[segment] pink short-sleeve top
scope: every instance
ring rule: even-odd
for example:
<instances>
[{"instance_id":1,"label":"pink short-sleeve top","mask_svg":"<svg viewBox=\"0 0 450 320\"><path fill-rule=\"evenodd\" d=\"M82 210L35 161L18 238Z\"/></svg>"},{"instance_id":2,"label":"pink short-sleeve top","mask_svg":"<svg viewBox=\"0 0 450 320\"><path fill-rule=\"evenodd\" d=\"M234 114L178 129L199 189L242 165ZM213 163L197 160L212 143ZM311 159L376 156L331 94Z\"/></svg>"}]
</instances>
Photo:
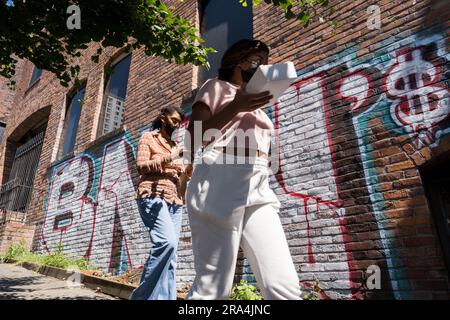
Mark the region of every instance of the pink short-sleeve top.
<instances>
[{"instance_id":1,"label":"pink short-sleeve top","mask_svg":"<svg viewBox=\"0 0 450 320\"><path fill-rule=\"evenodd\" d=\"M268 154L270 149L271 139L274 128L272 121L263 110L259 109L249 112L240 112L228 123L220 130L220 135L212 142L214 147L224 147L232 145L238 148L243 148L256 149ZM200 101L209 107L213 115L225 108L234 98L239 87L226 81L221 80L217 78L213 78L206 81L199 90L195 97L194 104Z\"/></svg>"}]
</instances>

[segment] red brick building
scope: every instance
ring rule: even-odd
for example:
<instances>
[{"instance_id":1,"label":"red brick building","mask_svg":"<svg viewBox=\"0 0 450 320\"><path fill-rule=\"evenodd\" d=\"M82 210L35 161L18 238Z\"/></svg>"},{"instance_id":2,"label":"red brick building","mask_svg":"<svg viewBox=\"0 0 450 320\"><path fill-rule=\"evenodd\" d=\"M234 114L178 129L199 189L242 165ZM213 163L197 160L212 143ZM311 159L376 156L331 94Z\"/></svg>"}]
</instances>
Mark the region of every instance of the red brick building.
<instances>
[{"instance_id":1,"label":"red brick building","mask_svg":"<svg viewBox=\"0 0 450 320\"><path fill-rule=\"evenodd\" d=\"M50 72L36 70L29 61L19 63L16 92L11 92L1 83L0 98L5 131L0 145L1 191L0 249L24 237L35 251L50 252L61 242L65 251L76 257L85 257L105 271L116 273L142 265L148 254L150 243L134 202L134 192L138 176L135 163L137 141L163 105L176 105L189 110L195 90L207 76L212 76L223 49L239 38L252 36L266 42L271 48L270 63L294 61L299 78L274 105L266 110L275 124L274 152L279 165L270 182L283 204L280 213L301 283L306 287L318 278L329 297L336 299L409 298L440 299L449 298L450 244L450 100L449 5L445 0L389 1L341 1L335 3L337 20L341 26L335 34L327 25L314 22L306 29L293 21L287 21L280 10L264 4L244 9L222 0L201 1L188 0L177 4L177 11L197 25L208 42L219 50L210 72L191 66L179 66L137 51L128 56L118 50L108 48L97 65L88 59L97 47L94 43L80 60L82 87L63 88ZM194 275L189 226L185 216L179 248L178 282L180 286L191 281ZM243 257L237 265L237 276L251 277L246 261ZM371 286L379 274L381 288ZM114 73L105 73L106 67L113 67Z\"/></svg>"}]
</instances>

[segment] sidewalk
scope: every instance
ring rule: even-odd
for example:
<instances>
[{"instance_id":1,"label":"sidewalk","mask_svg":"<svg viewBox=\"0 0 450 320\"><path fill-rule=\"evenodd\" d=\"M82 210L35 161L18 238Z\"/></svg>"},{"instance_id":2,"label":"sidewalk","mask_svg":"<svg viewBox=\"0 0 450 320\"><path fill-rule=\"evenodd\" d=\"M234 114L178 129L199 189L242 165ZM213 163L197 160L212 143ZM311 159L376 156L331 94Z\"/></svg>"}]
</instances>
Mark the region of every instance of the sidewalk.
<instances>
[{"instance_id":1,"label":"sidewalk","mask_svg":"<svg viewBox=\"0 0 450 320\"><path fill-rule=\"evenodd\" d=\"M49 300L53 299L62 300L118 300L110 296L104 294L98 293L86 288L70 288L65 281L59 280L51 277L47 277L37 273L12 264L0 264L0 300L6 300L10 299L17 300L35 300L33 299Z\"/></svg>"}]
</instances>

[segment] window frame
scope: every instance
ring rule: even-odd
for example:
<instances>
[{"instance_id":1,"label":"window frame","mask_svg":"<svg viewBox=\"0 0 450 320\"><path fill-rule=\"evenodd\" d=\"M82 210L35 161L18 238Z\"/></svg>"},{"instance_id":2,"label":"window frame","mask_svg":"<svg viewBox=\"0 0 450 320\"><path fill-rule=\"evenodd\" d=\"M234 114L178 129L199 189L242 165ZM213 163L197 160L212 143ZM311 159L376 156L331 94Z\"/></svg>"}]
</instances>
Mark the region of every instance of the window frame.
<instances>
[{"instance_id":1,"label":"window frame","mask_svg":"<svg viewBox=\"0 0 450 320\"><path fill-rule=\"evenodd\" d=\"M42 75L43 70L39 68L34 65L33 71L32 71L30 79L28 86L28 88L30 88L39 81ZM39 74L34 80L33 77L35 75L35 73L39 72ZM36 70L40 70L38 71L36 72Z\"/></svg>"},{"instance_id":2,"label":"window frame","mask_svg":"<svg viewBox=\"0 0 450 320\"><path fill-rule=\"evenodd\" d=\"M198 8L197 12L199 25L198 26L199 34L203 39L205 31L205 16L207 16L205 13L206 8L212 0L198 0ZM208 78L207 69L206 71L205 67L199 66L197 72L197 83L200 87ZM254 25L253 21L254 19L253 4L253 0L249 0L247 8L251 8L251 37L248 39L254 39ZM217 71L220 65L215 66L211 65L211 69ZM209 46L214 46L206 42L202 45ZM234 43L227 43L227 48ZM244 37L240 37L241 40ZM216 71L216 76L218 75ZM236 40L231 42L238 41Z\"/></svg>"},{"instance_id":3,"label":"window frame","mask_svg":"<svg viewBox=\"0 0 450 320\"><path fill-rule=\"evenodd\" d=\"M108 69L113 69L121 62L125 59L129 57L130 59L130 63L127 80L126 86L128 91L128 82L129 78L132 59L132 52L127 52L121 51L104 66L103 82L103 88L101 108L99 115L97 126L96 139L98 139L107 134L117 129L109 130L109 132L103 133L103 128L105 121L107 104L108 100L106 95L109 91L109 87L112 74L107 74L106 71ZM126 111L125 107L126 103L126 99L127 93L125 93L124 108L123 113L123 117ZM123 124L123 120L119 127L120 128Z\"/></svg>"},{"instance_id":4,"label":"window frame","mask_svg":"<svg viewBox=\"0 0 450 320\"><path fill-rule=\"evenodd\" d=\"M0 144L2 143L6 128L6 123L5 123L1 121L0 122Z\"/></svg>"},{"instance_id":5,"label":"window frame","mask_svg":"<svg viewBox=\"0 0 450 320\"><path fill-rule=\"evenodd\" d=\"M70 150L66 152L64 151L66 143L68 131L68 125L69 117L71 110L70 110L73 105L73 102L76 96L83 90L83 96L82 100L86 99L85 98L86 90L86 83L82 83L80 86L72 90L66 95L65 104L65 110L64 121L62 130L61 134L61 138L59 146L58 157L60 159L72 153L75 149L77 137L82 111L82 105L80 106L78 102L79 113L77 117L75 135L73 139L73 145Z\"/></svg>"}]
</instances>

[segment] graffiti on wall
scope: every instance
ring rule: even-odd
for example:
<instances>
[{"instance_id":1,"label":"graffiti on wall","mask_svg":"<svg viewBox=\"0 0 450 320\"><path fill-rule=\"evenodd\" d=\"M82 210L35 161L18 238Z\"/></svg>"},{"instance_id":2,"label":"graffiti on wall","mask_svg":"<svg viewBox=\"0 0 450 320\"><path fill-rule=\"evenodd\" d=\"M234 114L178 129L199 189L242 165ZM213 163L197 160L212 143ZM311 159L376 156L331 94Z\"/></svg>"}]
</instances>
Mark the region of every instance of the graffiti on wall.
<instances>
[{"instance_id":1,"label":"graffiti on wall","mask_svg":"<svg viewBox=\"0 0 450 320\"><path fill-rule=\"evenodd\" d=\"M104 145L100 155L96 157L91 154L83 153L55 166L51 175L49 192L41 236L41 242L45 251L52 252L60 243L66 252L75 257L85 257L93 264L115 273L121 264L125 264L127 268L139 267L143 264L149 249L149 238L148 233L140 218L138 208L134 199L135 195L134 179L137 175L135 171L135 148L128 132L120 137Z\"/></svg>"},{"instance_id":2,"label":"graffiti on wall","mask_svg":"<svg viewBox=\"0 0 450 320\"><path fill-rule=\"evenodd\" d=\"M340 54L331 61L318 68L299 71L297 82L283 95L270 111L276 130L275 140L279 167L271 182L282 203L281 215L292 217L292 222L287 227L296 239L295 246L300 247L299 277L303 280L314 274L322 281L331 297L358 297L359 286L353 278L354 262L357 258L352 250L352 243L360 241L352 232L352 226L348 223L349 213L358 205L365 205L378 229L381 245L375 244L370 249L382 251L391 287L398 298L403 298L396 290L404 277L401 270L395 249L390 240L394 235L383 226L384 215L383 196L377 189L377 174L371 164L372 157L370 120L378 119L385 129L398 135L408 135L416 148L439 145L439 139L450 132L448 124L450 111L447 66L450 59L441 36L433 35L425 37L410 37L398 42L390 40L380 46L380 51L364 61L358 58L355 51L351 49ZM141 221L134 197L137 173L135 166L136 144L130 133L126 132L101 146L98 152L84 152L55 165L52 170L41 232L41 242L44 250L51 252L61 243L65 251L76 257L86 257L94 264L111 272L141 266L147 257L150 245L148 233ZM371 200L359 203L353 198L358 198Z\"/></svg>"},{"instance_id":3,"label":"graffiti on wall","mask_svg":"<svg viewBox=\"0 0 450 320\"><path fill-rule=\"evenodd\" d=\"M437 66L435 61L430 61L425 58L428 52L428 47L426 45L413 48L409 48L396 51L395 61L385 74L384 81L384 88L387 95L393 102L390 109L393 120L413 137L413 141L418 149L423 145L431 145L436 141L440 123L448 118L450 113L449 96L449 92L445 85L441 83L443 74L441 66Z\"/></svg>"},{"instance_id":4,"label":"graffiti on wall","mask_svg":"<svg viewBox=\"0 0 450 320\"><path fill-rule=\"evenodd\" d=\"M49 253L54 251L61 244L65 252L76 258L84 257L93 265L97 266L106 271L114 273L120 273L129 269L142 267L148 256L151 244L148 231L142 222L135 199L135 193L138 175L135 160L137 149L137 140L129 130L100 146L96 154L87 152L78 154L73 157L56 164L52 169L46 207L40 237L42 249ZM186 117L183 128L177 131L177 143L182 144L182 140L189 118ZM138 138L146 131L151 130L151 123L139 129L137 134Z\"/></svg>"},{"instance_id":5,"label":"graffiti on wall","mask_svg":"<svg viewBox=\"0 0 450 320\"><path fill-rule=\"evenodd\" d=\"M354 205L348 195L348 190L355 180L365 180L365 190L360 196L370 196L373 214L373 221L377 222L392 289L397 298L402 298L397 291L399 279L406 279L398 267L395 250L388 240L392 236L380 222L385 218L382 211L382 195L375 191L377 183L376 174L371 167L371 132L368 123L372 118L381 117L384 126L398 135L407 134L416 148L427 146L433 147L437 145L440 137L450 132L448 123L450 112L449 103L448 72L445 67L450 60L445 51L444 38L438 35L425 37L412 37L402 40L402 46L394 42L385 46L377 55L362 61L350 49L318 69L300 71L298 79L273 107L272 115L276 130L276 144L279 160L279 166L274 187L279 189L284 198L284 204L297 198L296 211L305 236L305 262L300 265L300 274L328 270L336 275L332 289L354 288L343 292L341 296L356 297L358 293L357 286L353 283L351 274L353 258L349 243L353 241L346 224L346 210ZM359 158L357 165L346 160ZM357 171L363 172L358 177Z\"/></svg>"}]
</instances>

